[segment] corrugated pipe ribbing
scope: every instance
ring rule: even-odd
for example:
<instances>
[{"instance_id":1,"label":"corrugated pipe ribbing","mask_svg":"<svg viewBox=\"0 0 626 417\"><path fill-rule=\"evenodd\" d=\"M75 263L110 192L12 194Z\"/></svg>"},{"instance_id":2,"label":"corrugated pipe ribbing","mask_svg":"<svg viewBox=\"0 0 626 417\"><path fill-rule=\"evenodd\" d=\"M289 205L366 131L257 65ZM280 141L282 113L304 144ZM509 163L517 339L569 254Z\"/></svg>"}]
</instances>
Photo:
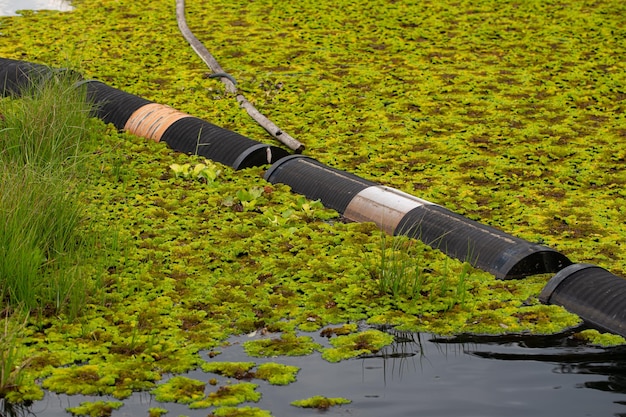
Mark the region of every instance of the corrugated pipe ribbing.
<instances>
[{"instance_id":1,"label":"corrugated pipe ribbing","mask_svg":"<svg viewBox=\"0 0 626 417\"><path fill-rule=\"evenodd\" d=\"M265 179L272 183L279 182L289 185L294 191L313 199L320 199L323 204L340 212L349 220L361 222L374 222L383 230L392 235L405 235L416 238L454 258L465 261L478 268L492 273L500 279L520 278L535 274L555 272L572 263L569 259L555 250L514 237L494 228L473 221L435 204L389 187L382 186L349 173L328 167L310 157L293 155L277 162L265 173Z\"/></svg>"},{"instance_id":2,"label":"corrugated pipe ribbing","mask_svg":"<svg viewBox=\"0 0 626 417\"><path fill-rule=\"evenodd\" d=\"M255 166L270 164L290 154L285 150L271 145L266 145L239 134L217 126L199 118L184 113L165 105L159 104L114 88L98 81L87 81L88 95L95 102L98 117L120 129L136 135L157 141L163 141L176 151L203 156L214 161L240 169Z\"/></svg>"},{"instance_id":3,"label":"corrugated pipe ribbing","mask_svg":"<svg viewBox=\"0 0 626 417\"><path fill-rule=\"evenodd\" d=\"M590 325L626 337L626 280L609 272L601 267L589 264L577 263L564 268L551 278L540 294L539 299L545 304L553 304L562 306L567 310L579 316Z\"/></svg>"},{"instance_id":4,"label":"corrugated pipe ribbing","mask_svg":"<svg viewBox=\"0 0 626 417\"><path fill-rule=\"evenodd\" d=\"M346 172L326 166L314 159L300 154L295 154L282 159L276 163L265 173L264 178L271 183L283 183L291 186L292 190L314 200L318 199L327 207L334 209L340 213L344 213L347 205L359 192L368 187L375 185L375 183Z\"/></svg>"}]
</instances>

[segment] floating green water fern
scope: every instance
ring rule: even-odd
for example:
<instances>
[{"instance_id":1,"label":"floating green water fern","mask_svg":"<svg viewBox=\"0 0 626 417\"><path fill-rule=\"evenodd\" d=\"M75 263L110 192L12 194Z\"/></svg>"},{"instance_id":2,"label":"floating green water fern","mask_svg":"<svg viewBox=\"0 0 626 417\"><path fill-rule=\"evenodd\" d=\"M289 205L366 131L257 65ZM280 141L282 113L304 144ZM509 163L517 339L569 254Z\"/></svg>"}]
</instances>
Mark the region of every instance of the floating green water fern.
<instances>
[{"instance_id":1,"label":"floating green water fern","mask_svg":"<svg viewBox=\"0 0 626 417\"><path fill-rule=\"evenodd\" d=\"M341 405L350 404L351 400L339 397L314 396L309 398L300 400L291 401L291 405L304 408L315 408L321 410L325 410L329 408L337 405Z\"/></svg>"},{"instance_id":2,"label":"floating green water fern","mask_svg":"<svg viewBox=\"0 0 626 417\"><path fill-rule=\"evenodd\" d=\"M220 46L215 52L242 89L280 125L306 144L308 154L323 163L431 201L525 239L549 245L576 261L594 262L621 276L626 273L625 166L624 59L624 1L568 2L568 8L554 2L458 1L391 2L356 0L342 5L323 0L273 3L214 0L211 9L199 1L187 1L189 24L201 41ZM162 374L187 372L202 363L198 351L217 348L229 335L265 330L289 333L360 321L436 333L555 333L579 324L580 319L557 306L541 306L536 299L549 276L504 283L479 270L463 275L464 265L423 248L421 297L397 296L382 289L363 261L380 255L380 235L372 224L344 224L335 212L291 193L288 186L264 183L261 167L236 171L216 163L221 173L210 188L200 181L183 181L170 171L171 164L198 166L204 159L172 153L165 144L148 142L92 120L101 130L86 160L91 180L79 195L99 247L117 247L103 262L102 274L83 268L82 273L98 289L76 304L81 307L81 323L47 309L18 336L22 357L34 358L23 372L19 392L57 381L61 392L76 381L58 370L87 366L93 387L77 384L83 390L126 395L134 390L151 390ZM73 13L29 12L18 18L2 18L1 56L65 67L69 56L84 75L262 141L266 137L214 80L203 77L207 70L180 35L168 1L129 2L79 0ZM53 258L34 248L28 252L26 268ZM249 345L263 354L282 355L284 350ZM113 224L118 231L114 237L106 234ZM262 188L257 197L243 193ZM248 203L245 211L237 193ZM417 294L413 284L405 292Z\"/></svg>"},{"instance_id":3,"label":"floating green water fern","mask_svg":"<svg viewBox=\"0 0 626 417\"><path fill-rule=\"evenodd\" d=\"M204 392L206 384L204 382L181 376L175 376L152 390L156 400L162 402L174 402L188 404L202 400L205 396Z\"/></svg>"},{"instance_id":4,"label":"floating green water fern","mask_svg":"<svg viewBox=\"0 0 626 417\"><path fill-rule=\"evenodd\" d=\"M213 406L234 406L246 402L258 402L262 395L256 391L257 385L252 383L244 382L234 384L221 386L215 391L210 392L204 399L191 402L192 403L188 406L193 409L200 408L205 408Z\"/></svg>"},{"instance_id":5,"label":"floating green water fern","mask_svg":"<svg viewBox=\"0 0 626 417\"><path fill-rule=\"evenodd\" d=\"M254 407L247 406L243 407L219 407L214 410L208 417L271 417L272 415L269 411L261 409Z\"/></svg>"},{"instance_id":6,"label":"floating green water fern","mask_svg":"<svg viewBox=\"0 0 626 417\"><path fill-rule=\"evenodd\" d=\"M79 406L75 407L71 407L66 410L75 416L92 417L110 417L114 410L121 408L124 404L122 402L104 401L98 401L94 402L82 402Z\"/></svg>"},{"instance_id":7,"label":"floating green water fern","mask_svg":"<svg viewBox=\"0 0 626 417\"><path fill-rule=\"evenodd\" d=\"M366 354L370 354L375 353L385 346L391 344L395 338L392 335L381 331L372 329L350 335L338 336L330 340L330 344L334 346L333 348L327 348L322 350L322 358L330 362L338 362L345 359L356 357Z\"/></svg>"}]
</instances>

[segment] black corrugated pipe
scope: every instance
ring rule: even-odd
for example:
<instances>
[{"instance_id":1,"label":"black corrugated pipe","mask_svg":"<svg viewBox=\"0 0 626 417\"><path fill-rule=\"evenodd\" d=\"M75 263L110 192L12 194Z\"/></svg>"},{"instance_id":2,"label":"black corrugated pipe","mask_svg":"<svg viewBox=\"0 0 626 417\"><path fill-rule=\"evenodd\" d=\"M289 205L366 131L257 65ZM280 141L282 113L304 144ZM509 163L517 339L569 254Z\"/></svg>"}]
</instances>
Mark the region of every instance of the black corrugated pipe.
<instances>
[{"instance_id":1,"label":"black corrugated pipe","mask_svg":"<svg viewBox=\"0 0 626 417\"><path fill-rule=\"evenodd\" d=\"M146 105L152 103L148 100L120 90L112 87L102 82L94 80L86 80L88 99L95 104L95 115L106 123L111 123L119 130L124 130L127 122L134 112Z\"/></svg>"},{"instance_id":2,"label":"black corrugated pipe","mask_svg":"<svg viewBox=\"0 0 626 417\"><path fill-rule=\"evenodd\" d=\"M164 105L159 104L114 88L98 81L87 81L88 95L96 103L98 117L122 130L157 141L164 141L174 150L187 153L200 155L217 162L239 169L272 163L290 154L284 149L260 143L237 133L222 128Z\"/></svg>"},{"instance_id":3,"label":"black corrugated pipe","mask_svg":"<svg viewBox=\"0 0 626 417\"><path fill-rule=\"evenodd\" d=\"M626 280L598 266L584 263L577 263L564 268L552 277L542 291L538 299L545 304L553 304L562 306L567 310L579 316L591 326L605 330L626 337Z\"/></svg>"},{"instance_id":4,"label":"black corrugated pipe","mask_svg":"<svg viewBox=\"0 0 626 417\"><path fill-rule=\"evenodd\" d=\"M117 129L157 141L163 140L176 151L199 155L207 158L239 169L272 163L290 154L285 149L258 142L239 134L222 128L200 119L171 108L109 86L97 80L83 80L77 84L87 84L87 96L95 105L95 115L107 123L112 123ZM56 70L43 65L14 60L0 58L0 81L3 95L18 95L38 78L48 76Z\"/></svg>"},{"instance_id":5,"label":"black corrugated pipe","mask_svg":"<svg viewBox=\"0 0 626 417\"><path fill-rule=\"evenodd\" d=\"M51 69L43 65L3 58L0 58L0 86L3 96L19 96L24 88L28 88L34 78L43 77L51 73Z\"/></svg>"},{"instance_id":6,"label":"black corrugated pipe","mask_svg":"<svg viewBox=\"0 0 626 417\"><path fill-rule=\"evenodd\" d=\"M456 259L468 262L478 268L489 272L501 279L520 278L531 275L557 271L572 263L569 259L553 249L514 237L494 228L475 222L435 204L389 187L382 186L354 175L328 167L307 156L293 155L276 162L265 175L265 179L273 183L278 182L288 184L294 191L313 199L320 199L325 206L335 209L350 220L360 222L372 222L391 235L405 235L416 238Z\"/></svg>"},{"instance_id":7,"label":"black corrugated pipe","mask_svg":"<svg viewBox=\"0 0 626 417\"><path fill-rule=\"evenodd\" d=\"M443 207L431 203L419 206L408 212L398 225L395 235L407 235L418 239L456 259L470 262L473 266L491 273L501 279L510 279L545 273L557 272L572 263L567 257L549 247L532 243L505 233L497 229L466 218Z\"/></svg>"},{"instance_id":8,"label":"black corrugated pipe","mask_svg":"<svg viewBox=\"0 0 626 417\"><path fill-rule=\"evenodd\" d=\"M164 131L162 138L166 143L174 149L204 156L208 158L231 166L237 169L273 163L290 154L282 148L262 144L235 132L227 130L195 117L182 117L172 123L168 129Z\"/></svg>"},{"instance_id":9,"label":"black corrugated pipe","mask_svg":"<svg viewBox=\"0 0 626 417\"><path fill-rule=\"evenodd\" d=\"M276 163L265 173L264 178L271 183L283 183L289 185L293 191L304 195L308 198L315 200L319 199L324 205L337 211L342 214L350 202L360 191L376 184L352 174L328 167L313 158L299 154L295 154L284 158Z\"/></svg>"}]
</instances>

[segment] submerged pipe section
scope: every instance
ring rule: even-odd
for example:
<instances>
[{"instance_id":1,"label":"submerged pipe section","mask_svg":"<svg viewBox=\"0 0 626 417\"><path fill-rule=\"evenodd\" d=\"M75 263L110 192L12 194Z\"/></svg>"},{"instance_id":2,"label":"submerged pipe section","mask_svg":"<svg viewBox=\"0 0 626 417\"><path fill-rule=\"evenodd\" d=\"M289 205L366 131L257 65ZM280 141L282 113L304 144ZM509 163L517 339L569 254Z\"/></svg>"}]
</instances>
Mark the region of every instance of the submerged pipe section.
<instances>
[{"instance_id":1,"label":"submerged pipe section","mask_svg":"<svg viewBox=\"0 0 626 417\"><path fill-rule=\"evenodd\" d=\"M239 169L273 163L290 154L282 148L264 144L234 132L224 129L199 118L184 113L169 107L123 91L96 80L80 80L76 86L86 84L88 98L95 104L94 115L107 123L111 123L118 129L159 142L163 141L176 151L203 156L214 161ZM18 95L40 78L50 77L56 70L42 65L8 59L0 58L0 86L2 95Z\"/></svg>"},{"instance_id":2,"label":"submerged pipe section","mask_svg":"<svg viewBox=\"0 0 626 417\"><path fill-rule=\"evenodd\" d=\"M391 235L405 235L417 239L449 256L469 263L475 267L489 272L501 279L520 278L536 274L556 272L572 263L567 257L548 247L531 243L507 234L499 230L468 219L436 204L386 186L382 186L349 173L328 167L310 157L299 155L292 155L277 162L267 171L264 178L271 183L279 182L289 185L294 191L312 199L320 199L325 206L335 209L349 220L360 222L374 222L380 228Z\"/></svg>"}]
</instances>

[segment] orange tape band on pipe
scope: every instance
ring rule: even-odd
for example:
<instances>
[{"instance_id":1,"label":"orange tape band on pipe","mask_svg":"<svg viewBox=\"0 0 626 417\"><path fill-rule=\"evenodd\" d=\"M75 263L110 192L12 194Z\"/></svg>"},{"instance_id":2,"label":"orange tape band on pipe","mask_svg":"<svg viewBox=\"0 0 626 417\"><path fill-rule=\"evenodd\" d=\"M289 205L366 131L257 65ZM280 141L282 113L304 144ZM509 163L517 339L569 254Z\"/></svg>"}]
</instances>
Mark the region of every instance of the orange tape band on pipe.
<instances>
[{"instance_id":1,"label":"orange tape band on pipe","mask_svg":"<svg viewBox=\"0 0 626 417\"><path fill-rule=\"evenodd\" d=\"M192 117L187 114L174 109L168 106L156 103L151 103L137 109L130 117L125 124L124 130L141 137L147 138L159 142L162 136L169 126L175 122L185 117Z\"/></svg>"}]
</instances>

